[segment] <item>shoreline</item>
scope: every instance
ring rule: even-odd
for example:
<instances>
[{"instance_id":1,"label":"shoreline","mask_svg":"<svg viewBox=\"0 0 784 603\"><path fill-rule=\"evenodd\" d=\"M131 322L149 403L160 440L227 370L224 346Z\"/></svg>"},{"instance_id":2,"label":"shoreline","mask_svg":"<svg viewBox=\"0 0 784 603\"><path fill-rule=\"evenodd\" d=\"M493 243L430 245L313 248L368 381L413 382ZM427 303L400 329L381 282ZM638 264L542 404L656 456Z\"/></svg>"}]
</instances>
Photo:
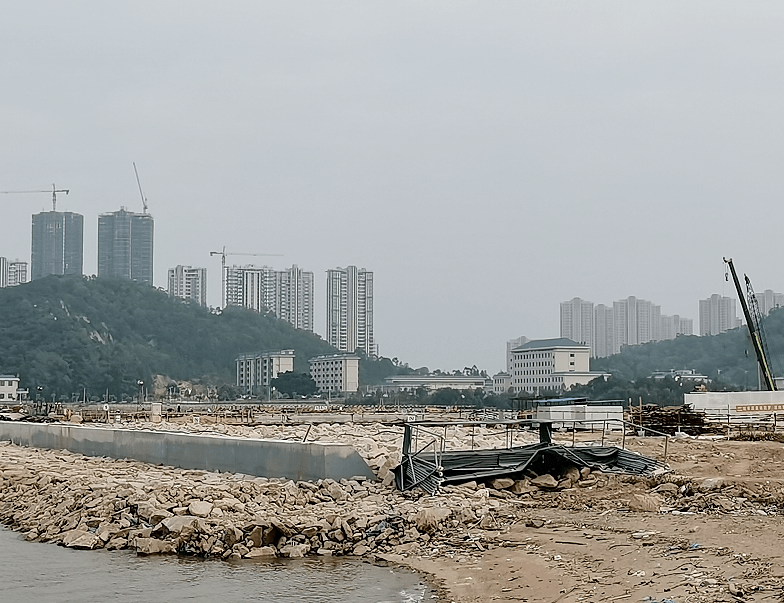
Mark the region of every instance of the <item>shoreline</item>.
<instances>
[{"instance_id":1,"label":"shoreline","mask_svg":"<svg viewBox=\"0 0 784 603\"><path fill-rule=\"evenodd\" d=\"M784 482L780 477L784 459L780 444L766 443L684 441L670 444L674 472L657 480L596 475L594 486L546 491L533 488L520 493L473 486L447 487L435 497L417 491L403 493L379 483L295 482L221 473L185 470L0 443L0 521L30 540L60 543L73 548L125 548L141 554L196 554L218 559L344 555L416 571L441 601L465 603L517 600L567 603L653 596L682 602L719 601L741 588L747 602L783 592L784 563L777 543L783 538ZM700 556L701 571L682 571L682 561ZM641 438L635 445L644 453L657 443ZM739 570L733 574L726 569L728 562Z\"/></svg>"}]
</instances>

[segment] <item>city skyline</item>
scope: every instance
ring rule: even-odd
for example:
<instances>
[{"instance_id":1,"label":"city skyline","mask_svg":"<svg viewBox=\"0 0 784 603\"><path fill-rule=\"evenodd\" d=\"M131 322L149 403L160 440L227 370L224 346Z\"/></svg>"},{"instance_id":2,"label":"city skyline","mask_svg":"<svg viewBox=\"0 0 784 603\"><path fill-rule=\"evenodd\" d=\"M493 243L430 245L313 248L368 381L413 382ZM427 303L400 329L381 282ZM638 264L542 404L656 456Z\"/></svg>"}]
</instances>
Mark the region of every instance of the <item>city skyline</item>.
<instances>
[{"instance_id":1,"label":"city skyline","mask_svg":"<svg viewBox=\"0 0 784 603\"><path fill-rule=\"evenodd\" d=\"M325 4L306 0L280 4L244 1L192 10L141 0L136 3L51 4L7 3L0 23L3 93L0 190L46 190L52 182L71 192L57 199L57 210L84 214L84 273L97 273L97 214L123 205L141 213L134 161L156 224L153 284L165 288L168 268L181 264L208 268L208 305L221 305L220 258L208 256L213 249L283 255L269 262L277 270L296 264L315 272L314 298L324 299L327 285L318 275L335 266L369 266L376 272L374 334L384 353L418 367L505 366L503 341L522 334L539 340L559 334L557 304L579 293L585 300L619 300L630 294L658 302L663 314L697 317L697 301L713 294L735 297L721 257L732 257L739 272L748 274L758 290L784 291L776 254L784 152L775 133L784 119L778 109L784 96L784 48L779 42L784 5L766 0L755 3L498 3ZM51 194L2 196L3 226L0 256L28 259L31 214L51 209ZM327 316L316 308L313 330L324 333Z\"/></svg>"}]
</instances>

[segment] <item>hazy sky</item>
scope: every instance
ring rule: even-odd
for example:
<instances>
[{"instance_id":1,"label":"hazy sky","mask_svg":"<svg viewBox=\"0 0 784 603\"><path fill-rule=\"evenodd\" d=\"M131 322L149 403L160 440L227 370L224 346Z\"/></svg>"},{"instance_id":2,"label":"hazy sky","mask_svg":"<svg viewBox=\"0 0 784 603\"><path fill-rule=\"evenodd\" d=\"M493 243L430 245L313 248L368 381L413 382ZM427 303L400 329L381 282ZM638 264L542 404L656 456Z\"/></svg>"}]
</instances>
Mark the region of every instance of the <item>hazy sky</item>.
<instances>
[{"instance_id":1,"label":"hazy sky","mask_svg":"<svg viewBox=\"0 0 784 603\"><path fill-rule=\"evenodd\" d=\"M155 223L155 285L165 287L167 269L179 263L208 267L211 305L220 305L220 260L210 250L285 254L265 262L280 270L294 263L316 274L316 332L325 332L325 270L352 264L375 272L375 334L381 353L422 367L450 369L476 364L492 373L504 367L505 341L523 334L534 339L559 336L559 303L576 296L605 305L631 294L660 304L662 312L697 319L698 300L714 293L735 295L724 278L723 255L732 256L739 271L748 273L757 289L784 290L781 261L784 175L784 5L780 2L420 2L165 2L24 2L0 0L0 190L70 188L57 206L85 216L85 273L96 273L97 215L123 206L142 211L131 162L136 162ZM0 255L30 261L30 214L50 208L50 195L0 195Z\"/></svg>"}]
</instances>

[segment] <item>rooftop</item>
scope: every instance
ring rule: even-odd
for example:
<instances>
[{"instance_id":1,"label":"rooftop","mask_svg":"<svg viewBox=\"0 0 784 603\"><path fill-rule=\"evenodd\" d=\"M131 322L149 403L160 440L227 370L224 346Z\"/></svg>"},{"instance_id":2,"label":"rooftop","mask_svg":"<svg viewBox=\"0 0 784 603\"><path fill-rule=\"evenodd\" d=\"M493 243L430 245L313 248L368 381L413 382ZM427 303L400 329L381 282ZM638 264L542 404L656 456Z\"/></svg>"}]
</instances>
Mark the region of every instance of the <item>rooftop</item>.
<instances>
[{"instance_id":1,"label":"rooftop","mask_svg":"<svg viewBox=\"0 0 784 603\"><path fill-rule=\"evenodd\" d=\"M533 340L513 349L513 351L539 349L548 349L558 347L576 347L589 349L589 346L584 344L580 344L568 338L553 338L549 339Z\"/></svg>"}]
</instances>

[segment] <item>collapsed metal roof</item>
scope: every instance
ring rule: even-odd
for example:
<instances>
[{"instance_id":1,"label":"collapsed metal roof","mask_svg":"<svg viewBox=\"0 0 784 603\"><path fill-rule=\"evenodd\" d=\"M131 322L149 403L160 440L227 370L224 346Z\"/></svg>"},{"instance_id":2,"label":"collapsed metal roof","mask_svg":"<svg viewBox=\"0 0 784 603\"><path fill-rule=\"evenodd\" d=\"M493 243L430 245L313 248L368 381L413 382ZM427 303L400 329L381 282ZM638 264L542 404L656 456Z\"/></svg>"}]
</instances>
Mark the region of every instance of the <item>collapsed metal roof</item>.
<instances>
[{"instance_id":1,"label":"collapsed metal roof","mask_svg":"<svg viewBox=\"0 0 784 603\"><path fill-rule=\"evenodd\" d=\"M457 484L471 481L482 482L501 477L520 479L527 476L548 474L557 475L568 467L587 468L608 473L640 475L649 475L666 470L666 465L659 461L615 446L589 446L569 447L552 443L550 436L550 426L548 422L538 422L540 427L540 443L497 449L446 451L433 440L418 450L412 451L412 435L421 429L421 425L410 423L405 426L402 461L393 471L397 488L404 491L419 487L431 494L435 493L443 484ZM506 422L513 425L520 422Z\"/></svg>"}]
</instances>

